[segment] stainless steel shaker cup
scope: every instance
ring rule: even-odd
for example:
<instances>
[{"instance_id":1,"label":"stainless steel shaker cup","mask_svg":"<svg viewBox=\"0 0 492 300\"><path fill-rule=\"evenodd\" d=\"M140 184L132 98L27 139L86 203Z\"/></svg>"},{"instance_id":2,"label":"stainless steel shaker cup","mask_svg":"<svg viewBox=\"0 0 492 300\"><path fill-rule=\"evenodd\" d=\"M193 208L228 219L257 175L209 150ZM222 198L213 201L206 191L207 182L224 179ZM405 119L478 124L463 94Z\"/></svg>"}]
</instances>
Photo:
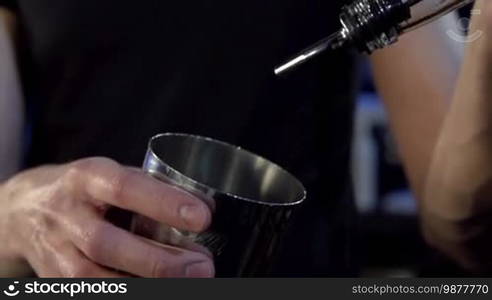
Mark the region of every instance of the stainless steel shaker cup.
<instances>
[{"instance_id":1,"label":"stainless steel shaker cup","mask_svg":"<svg viewBox=\"0 0 492 300\"><path fill-rule=\"evenodd\" d=\"M306 196L306 191L300 181L279 166L263 158L241 148L209 138L184 134L168 133L155 136L150 140L143 167L144 171L158 179L177 186L199 197L208 204L212 211L212 224L206 232L198 233L185 232L164 224L160 224L140 215L134 215L131 230L135 233L156 241L179 246L190 241L203 245L213 253L217 277L261 277L268 276L271 264L274 259L281 239L293 210L301 204Z\"/></svg>"}]
</instances>

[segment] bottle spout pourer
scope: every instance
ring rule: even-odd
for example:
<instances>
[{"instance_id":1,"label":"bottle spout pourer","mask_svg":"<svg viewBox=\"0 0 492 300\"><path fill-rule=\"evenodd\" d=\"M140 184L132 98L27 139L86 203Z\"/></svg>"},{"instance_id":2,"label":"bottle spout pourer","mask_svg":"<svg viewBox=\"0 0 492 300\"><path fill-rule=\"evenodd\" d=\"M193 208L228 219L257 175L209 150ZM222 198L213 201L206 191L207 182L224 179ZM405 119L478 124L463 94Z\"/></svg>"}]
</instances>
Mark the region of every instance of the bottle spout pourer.
<instances>
[{"instance_id":1,"label":"bottle spout pourer","mask_svg":"<svg viewBox=\"0 0 492 300\"><path fill-rule=\"evenodd\" d=\"M301 65L322 53L329 50L333 50L342 47L345 41L341 32L337 32L321 40L309 47L305 49L285 62L275 68L274 71L275 75L280 76L285 74Z\"/></svg>"}]
</instances>

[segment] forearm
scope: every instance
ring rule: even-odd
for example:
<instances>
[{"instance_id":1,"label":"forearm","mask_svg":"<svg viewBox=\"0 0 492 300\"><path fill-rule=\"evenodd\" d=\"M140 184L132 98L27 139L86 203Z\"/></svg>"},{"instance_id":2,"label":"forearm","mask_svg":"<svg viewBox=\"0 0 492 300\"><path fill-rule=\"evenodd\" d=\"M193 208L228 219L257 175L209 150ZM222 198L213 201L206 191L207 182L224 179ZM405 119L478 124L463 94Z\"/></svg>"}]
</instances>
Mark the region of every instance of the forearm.
<instances>
[{"instance_id":1,"label":"forearm","mask_svg":"<svg viewBox=\"0 0 492 300\"><path fill-rule=\"evenodd\" d=\"M374 74L378 90L383 99L389 114L390 124L396 139L406 172L417 198L421 199L434 147L438 137L440 129L451 99L461 60L461 51L462 45L452 41L446 34L445 29L453 26L455 17L451 15L444 19L401 37L398 43L388 48L373 54L371 58L374 68Z\"/></svg>"},{"instance_id":2,"label":"forearm","mask_svg":"<svg viewBox=\"0 0 492 300\"><path fill-rule=\"evenodd\" d=\"M492 44L490 40L492 33L492 3L483 0L476 3L477 8L481 10L481 15L476 17L472 23L471 32L483 32L483 37L469 45L467 51L455 94L434 153L422 209L423 229L428 241L436 247L452 256L464 266L473 270L492 270L492 263L490 259L492 251L492 243L490 239L492 232L490 217L492 210L492 155L492 83Z\"/></svg>"},{"instance_id":3,"label":"forearm","mask_svg":"<svg viewBox=\"0 0 492 300\"><path fill-rule=\"evenodd\" d=\"M23 103L21 85L17 68L14 43L15 25L15 19L14 15L5 9L0 7L0 107L0 182L10 176L18 170L21 157L23 116Z\"/></svg>"},{"instance_id":4,"label":"forearm","mask_svg":"<svg viewBox=\"0 0 492 300\"><path fill-rule=\"evenodd\" d=\"M21 154L22 139L21 136L23 121L22 94L19 76L16 66L16 61L14 48L15 19L14 15L5 9L0 7L0 120L0 246L0 277L11 276L22 276L32 274L29 267L21 258L12 256L9 250L9 246L6 237L6 227L3 225L6 220L5 213L7 209L7 203L3 181L18 171Z\"/></svg>"}]
</instances>

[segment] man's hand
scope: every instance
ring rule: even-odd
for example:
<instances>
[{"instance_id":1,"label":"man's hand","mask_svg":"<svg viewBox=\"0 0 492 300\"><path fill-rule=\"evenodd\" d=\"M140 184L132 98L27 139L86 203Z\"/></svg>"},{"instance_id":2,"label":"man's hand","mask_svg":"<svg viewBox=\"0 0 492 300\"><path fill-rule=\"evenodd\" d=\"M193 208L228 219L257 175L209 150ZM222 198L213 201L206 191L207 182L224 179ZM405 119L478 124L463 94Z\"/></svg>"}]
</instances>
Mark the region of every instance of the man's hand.
<instances>
[{"instance_id":1,"label":"man's hand","mask_svg":"<svg viewBox=\"0 0 492 300\"><path fill-rule=\"evenodd\" d=\"M117 277L122 276L116 269L140 277L210 277L214 275L214 268L210 255L199 247L191 247L193 250L160 245L137 236L113 225L104 219L104 215L111 206L129 210L180 229L196 232L206 229L211 222L211 214L207 206L199 199L179 189L161 182L136 169L122 166L111 160L103 158L90 158L59 166L47 166L27 171L16 176L0 186L0 259L26 260L40 277Z\"/></svg>"},{"instance_id":2,"label":"man's hand","mask_svg":"<svg viewBox=\"0 0 492 300\"><path fill-rule=\"evenodd\" d=\"M454 258L470 271L492 271L492 1L481 0L476 2L476 9L480 9L480 15L475 15L470 32L482 31L482 38L469 44L452 104L448 113L435 150L427 182L424 200L422 204L422 222L425 235L428 241L437 248Z\"/></svg>"}]
</instances>

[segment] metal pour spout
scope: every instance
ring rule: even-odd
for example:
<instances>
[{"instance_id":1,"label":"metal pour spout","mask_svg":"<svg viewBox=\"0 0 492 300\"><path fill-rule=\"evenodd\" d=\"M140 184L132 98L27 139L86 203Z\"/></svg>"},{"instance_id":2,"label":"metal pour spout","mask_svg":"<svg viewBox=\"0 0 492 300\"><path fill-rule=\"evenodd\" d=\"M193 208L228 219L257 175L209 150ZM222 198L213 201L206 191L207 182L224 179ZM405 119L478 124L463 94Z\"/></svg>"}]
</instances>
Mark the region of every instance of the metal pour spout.
<instances>
[{"instance_id":1,"label":"metal pour spout","mask_svg":"<svg viewBox=\"0 0 492 300\"><path fill-rule=\"evenodd\" d=\"M279 76L284 74L291 70L292 70L306 62L312 58L326 51L338 48L342 46L344 42L344 40L340 32L337 32L321 40L309 47L305 49L296 55L280 65L275 68L274 71L275 75Z\"/></svg>"}]
</instances>

